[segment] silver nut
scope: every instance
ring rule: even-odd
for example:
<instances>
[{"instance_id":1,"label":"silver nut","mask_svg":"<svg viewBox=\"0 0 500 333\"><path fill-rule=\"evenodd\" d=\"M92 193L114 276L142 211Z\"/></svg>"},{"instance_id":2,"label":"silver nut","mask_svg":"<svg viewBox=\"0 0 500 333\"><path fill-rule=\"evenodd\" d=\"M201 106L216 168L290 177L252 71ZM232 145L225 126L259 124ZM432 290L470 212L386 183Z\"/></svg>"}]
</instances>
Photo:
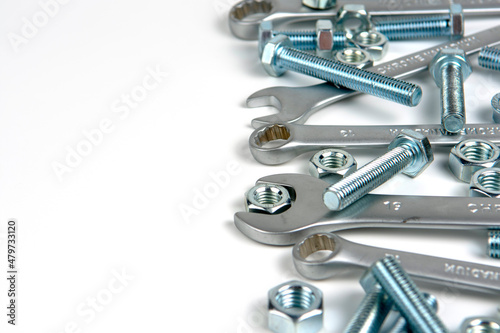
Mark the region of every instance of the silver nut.
<instances>
[{"instance_id":1,"label":"silver nut","mask_svg":"<svg viewBox=\"0 0 500 333\"><path fill-rule=\"evenodd\" d=\"M450 9L450 23L451 35L453 39L457 39L462 37L464 33L464 18L462 6L459 4L451 4Z\"/></svg>"},{"instance_id":2,"label":"silver nut","mask_svg":"<svg viewBox=\"0 0 500 333\"><path fill-rule=\"evenodd\" d=\"M431 146L429 141L426 137L419 133L411 130L403 129L389 145L389 150L401 146L408 147L417 153L415 159L412 164L405 168L403 173L411 177L415 177L421 174L432 162L434 158Z\"/></svg>"},{"instance_id":3,"label":"silver nut","mask_svg":"<svg viewBox=\"0 0 500 333\"><path fill-rule=\"evenodd\" d=\"M469 195L472 197L481 197L500 198L500 168L486 168L476 172L472 177L470 185L470 191Z\"/></svg>"},{"instance_id":4,"label":"silver nut","mask_svg":"<svg viewBox=\"0 0 500 333\"><path fill-rule=\"evenodd\" d=\"M500 93L499 93L495 95L494 95L491 101L491 104L493 108L493 121L496 123L500 123Z\"/></svg>"},{"instance_id":5,"label":"silver nut","mask_svg":"<svg viewBox=\"0 0 500 333\"><path fill-rule=\"evenodd\" d=\"M500 332L500 319L495 317L472 317L464 320L461 326L460 333L470 333L489 332L496 333Z\"/></svg>"},{"instance_id":6,"label":"silver nut","mask_svg":"<svg viewBox=\"0 0 500 333\"><path fill-rule=\"evenodd\" d=\"M360 68L365 68L373 66L373 60L370 54L366 51L361 49L355 48L346 48L346 49L339 51L335 54L335 60L350 65Z\"/></svg>"},{"instance_id":7,"label":"silver nut","mask_svg":"<svg viewBox=\"0 0 500 333\"><path fill-rule=\"evenodd\" d=\"M289 281L273 288L268 292L269 304L269 308L268 325L270 330L276 333L315 333L322 329L323 323L323 299L322 292L317 288L304 282L298 281Z\"/></svg>"},{"instance_id":8,"label":"silver nut","mask_svg":"<svg viewBox=\"0 0 500 333\"><path fill-rule=\"evenodd\" d=\"M364 5L348 4L343 6L338 10L337 15L336 26L336 30L341 31L346 31L347 36L349 37L359 32L366 31L371 31L373 27L369 13L366 10Z\"/></svg>"},{"instance_id":9,"label":"silver nut","mask_svg":"<svg viewBox=\"0 0 500 333\"><path fill-rule=\"evenodd\" d=\"M259 28L258 43L259 55L262 56L262 53L265 46L273 37L273 25L272 21L264 21L260 24Z\"/></svg>"},{"instance_id":10,"label":"silver nut","mask_svg":"<svg viewBox=\"0 0 500 333\"><path fill-rule=\"evenodd\" d=\"M253 212L271 214L281 213L291 207L291 198L288 190L284 187L279 185L262 183L255 186L248 191L246 195L246 210L249 212Z\"/></svg>"},{"instance_id":11,"label":"silver nut","mask_svg":"<svg viewBox=\"0 0 500 333\"><path fill-rule=\"evenodd\" d=\"M429 66L429 70L431 74L437 85L437 86L442 87L442 81L441 70L443 66L448 64L453 63L461 67L463 75L464 80L468 78L472 72L472 67L465 55L465 52L461 49L450 48L446 49L443 49L438 52L431 62Z\"/></svg>"},{"instance_id":12,"label":"silver nut","mask_svg":"<svg viewBox=\"0 0 500 333\"><path fill-rule=\"evenodd\" d=\"M309 166L309 171L311 175L332 184L338 181L357 170L357 163L352 155L343 150L331 148L329 149L325 149L318 152L310 159Z\"/></svg>"},{"instance_id":13,"label":"silver nut","mask_svg":"<svg viewBox=\"0 0 500 333\"><path fill-rule=\"evenodd\" d=\"M279 35L272 38L264 47L261 57L261 62L264 68L269 75L277 77L283 75L286 71L286 69L276 65L276 57L277 49L282 46L288 47L292 48L293 46L290 40L287 36L283 35Z\"/></svg>"},{"instance_id":14,"label":"silver nut","mask_svg":"<svg viewBox=\"0 0 500 333\"><path fill-rule=\"evenodd\" d=\"M452 148L449 157L449 167L455 177L464 182L470 182L473 174L479 170L500 165L500 149L493 143L489 141L480 139L470 139L459 142L455 147Z\"/></svg>"},{"instance_id":15,"label":"silver nut","mask_svg":"<svg viewBox=\"0 0 500 333\"><path fill-rule=\"evenodd\" d=\"M302 4L313 9L323 10L325 9L329 9L335 6L336 4L336 0L302 0Z\"/></svg>"},{"instance_id":16,"label":"silver nut","mask_svg":"<svg viewBox=\"0 0 500 333\"><path fill-rule=\"evenodd\" d=\"M316 23L316 34L317 38L316 51L317 56L327 58L331 58L333 46L334 46L334 32L333 23L329 20L318 20Z\"/></svg>"},{"instance_id":17,"label":"silver nut","mask_svg":"<svg viewBox=\"0 0 500 333\"><path fill-rule=\"evenodd\" d=\"M364 50L370 53L372 58L376 61L381 59L385 56L387 52L389 47L389 43L388 39L384 35L379 32L371 31L362 31L353 35L350 40L352 44L359 48Z\"/></svg>"}]
</instances>

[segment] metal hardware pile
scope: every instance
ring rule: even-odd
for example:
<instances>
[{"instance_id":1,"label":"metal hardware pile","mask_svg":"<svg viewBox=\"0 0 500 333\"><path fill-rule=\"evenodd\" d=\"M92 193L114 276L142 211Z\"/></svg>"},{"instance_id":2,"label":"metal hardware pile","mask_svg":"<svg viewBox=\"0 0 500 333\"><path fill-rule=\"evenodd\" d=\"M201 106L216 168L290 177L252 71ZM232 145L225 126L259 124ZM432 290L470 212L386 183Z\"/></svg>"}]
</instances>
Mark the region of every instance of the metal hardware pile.
<instances>
[{"instance_id":1,"label":"metal hardware pile","mask_svg":"<svg viewBox=\"0 0 500 333\"><path fill-rule=\"evenodd\" d=\"M278 114L254 119L249 144L252 155L261 163L271 165L282 164L304 153L315 152L309 163L310 175L280 174L261 178L246 194L246 210L235 214L235 225L246 236L260 243L275 245L293 245L293 259L296 270L305 278L318 280L361 268L366 271L359 281L367 295L343 332L449 332L438 317L438 301L434 296L420 291L413 280L453 284L454 288L500 292L500 267L368 246L351 242L333 233L344 229L378 227L483 230L489 234L488 245L490 258L500 258L500 222L497 214L473 214L484 206L500 212L500 110L500 93L491 98L492 123L470 124L466 121L464 85L476 65L494 71L500 68L500 25L468 36L464 35L467 18L473 16L500 15L500 3L468 1L448 6L440 2L411 2L390 9L381 2L365 1L338 3L332 0L246 0L235 4L229 15L231 31L239 38L257 41L262 67L269 75L278 77L289 70L321 79L328 82L306 87L272 87L253 93L246 102L249 107L272 105L279 110ZM419 105L423 89L405 79L420 71L428 71L440 92L441 124L382 126L309 126L303 124L311 114L335 102L363 93L411 107ZM276 333L315 333L322 329L323 295L319 289L303 281L289 281L269 290L269 328ZM447 147L449 151L449 169L458 181L470 184L470 197L411 196L370 194L371 191L401 173L413 178L419 176L434 160L434 147ZM442 44L382 63L390 43L402 40L439 38L450 39ZM500 318L481 317L464 319L461 332L500 332ZM384 148L388 151L362 167L348 151L356 148ZM479 52L478 64L472 63L467 56ZM310 28L301 30L290 28L297 23ZM457 272L465 267L469 270L466 275Z\"/></svg>"}]
</instances>

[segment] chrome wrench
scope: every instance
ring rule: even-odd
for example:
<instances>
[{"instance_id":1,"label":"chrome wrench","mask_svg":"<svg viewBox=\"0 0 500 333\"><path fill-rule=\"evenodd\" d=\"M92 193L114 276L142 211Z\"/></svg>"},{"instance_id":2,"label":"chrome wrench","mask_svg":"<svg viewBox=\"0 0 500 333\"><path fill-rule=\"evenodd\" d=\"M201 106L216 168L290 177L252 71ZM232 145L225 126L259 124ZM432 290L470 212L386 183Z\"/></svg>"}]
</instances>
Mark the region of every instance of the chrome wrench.
<instances>
[{"instance_id":1,"label":"chrome wrench","mask_svg":"<svg viewBox=\"0 0 500 333\"><path fill-rule=\"evenodd\" d=\"M236 227L249 238L261 243L273 245L293 245L312 233L327 232L356 228L375 227L405 228L454 229L468 230L500 228L500 200L491 198L383 195L369 194L344 210L337 212L330 211L323 203L323 192L330 184L322 180L307 175L297 174L279 174L265 177L258 180L257 185L262 183L280 185L287 189L292 199L291 207L282 213L272 214L267 214L248 212L237 212L234 217Z\"/></svg>"},{"instance_id":2,"label":"chrome wrench","mask_svg":"<svg viewBox=\"0 0 500 333\"><path fill-rule=\"evenodd\" d=\"M292 252L294 264L298 272L306 278L317 280L329 278L350 272L352 268L369 268L375 261L390 255L397 259L408 274L417 279L447 284L467 289L483 289L500 293L500 267L485 265L457 260L369 246L349 241L331 233L319 233L311 235L295 245ZM308 260L309 255L319 251L331 251L328 256L318 260Z\"/></svg>"},{"instance_id":3,"label":"chrome wrench","mask_svg":"<svg viewBox=\"0 0 500 333\"><path fill-rule=\"evenodd\" d=\"M359 93L345 88L336 87L328 83L322 83L317 85L302 87L271 87L256 92L247 99L247 107L275 106L279 113L253 119L251 125L255 128L272 123L293 123L302 124L315 112L331 104ZM404 78L418 72L426 70L436 53L441 49L453 47L463 49L468 55L478 52L482 47L494 45L500 43L500 26L488 29L455 41L451 41L392 60L367 69L367 70L396 78Z\"/></svg>"},{"instance_id":4,"label":"chrome wrench","mask_svg":"<svg viewBox=\"0 0 500 333\"><path fill-rule=\"evenodd\" d=\"M445 131L440 124L430 125L397 125L375 126L339 126L283 124L270 124L255 130L251 135L249 141L250 150L254 158L262 164L275 165L284 163L306 152L315 151L331 147L368 148L386 148L389 144L402 129L410 129L424 134L429 140L433 147L451 147L466 139L486 139L500 145L500 124L469 124L457 134L451 134Z\"/></svg>"},{"instance_id":5,"label":"chrome wrench","mask_svg":"<svg viewBox=\"0 0 500 333\"><path fill-rule=\"evenodd\" d=\"M314 21L320 19L332 19L336 15L337 9L346 4L353 3L348 0L338 0L335 8L321 11L311 9L302 5L301 0L246 0L236 3L229 12L229 25L232 32L236 37L247 40L258 40L258 27L263 20L272 21L275 26L285 23L292 23L304 21ZM419 1L415 0L405 1L381 0L377 1L365 0L358 0L355 4L363 4L371 16L431 15L448 14L450 2L445 0L433 0ZM462 4L465 17L478 16L492 16L500 14L500 0L483 1L469 0L459 0L452 2Z\"/></svg>"}]
</instances>

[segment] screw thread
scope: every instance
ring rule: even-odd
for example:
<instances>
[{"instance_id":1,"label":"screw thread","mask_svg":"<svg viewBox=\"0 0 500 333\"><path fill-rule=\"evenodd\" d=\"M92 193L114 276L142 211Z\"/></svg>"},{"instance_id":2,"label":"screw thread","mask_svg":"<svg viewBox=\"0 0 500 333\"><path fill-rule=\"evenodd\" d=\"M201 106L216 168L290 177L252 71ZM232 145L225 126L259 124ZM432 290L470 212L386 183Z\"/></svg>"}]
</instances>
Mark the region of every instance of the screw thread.
<instances>
[{"instance_id":1,"label":"screw thread","mask_svg":"<svg viewBox=\"0 0 500 333\"><path fill-rule=\"evenodd\" d=\"M385 35L390 40L406 40L428 38L447 36L451 36L451 29L449 23L450 18L449 15L438 15L419 18L421 17L407 17L396 19L378 19L374 21L374 23L376 30Z\"/></svg>"},{"instance_id":2,"label":"screw thread","mask_svg":"<svg viewBox=\"0 0 500 333\"><path fill-rule=\"evenodd\" d=\"M441 116L443 126L449 133L457 133L464 127L466 116L464 96L464 80L461 67L457 63L451 62L441 68L442 87L441 88L442 118Z\"/></svg>"},{"instance_id":3,"label":"screw thread","mask_svg":"<svg viewBox=\"0 0 500 333\"><path fill-rule=\"evenodd\" d=\"M355 172L329 187L325 192L329 193L328 202L324 201L331 210L342 210L391 178L402 171L413 162L417 152L409 146L396 147L384 155L374 160Z\"/></svg>"},{"instance_id":4,"label":"screw thread","mask_svg":"<svg viewBox=\"0 0 500 333\"><path fill-rule=\"evenodd\" d=\"M494 70L500 70L500 49L491 47L485 47L481 49L478 61L480 66L486 68Z\"/></svg>"},{"instance_id":5,"label":"screw thread","mask_svg":"<svg viewBox=\"0 0 500 333\"><path fill-rule=\"evenodd\" d=\"M414 283L393 256L385 258L375 263L372 267L372 274L383 289L394 302L396 307L406 319L412 331L424 333L444 333L448 331L427 302L425 298Z\"/></svg>"},{"instance_id":6,"label":"screw thread","mask_svg":"<svg viewBox=\"0 0 500 333\"><path fill-rule=\"evenodd\" d=\"M420 87L414 84L406 82L375 73L367 71L335 61L311 55L302 51L283 46L277 51L276 64L284 68L331 82L345 87L399 103L408 106L414 106L418 104L421 98L422 92Z\"/></svg>"},{"instance_id":7,"label":"screw thread","mask_svg":"<svg viewBox=\"0 0 500 333\"><path fill-rule=\"evenodd\" d=\"M317 45L317 35L315 31L273 31L273 36L280 35L286 35L290 40L296 49L301 50L315 50ZM341 31L337 31L333 33L333 50L344 49L347 45L347 38L345 32Z\"/></svg>"},{"instance_id":8,"label":"screw thread","mask_svg":"<svg viewBox=\"0 0 500 333\"><path fill-rule=\"evenodd\" d=\"M387 333L405 333L409 332L409 330L407 322L405 318L399 314L398 313L399 317L394 324ZM423 294L427 302L431 307L436 313L438 305L436 297L430 294L424 293Z\"/></svg>"},{"instance_id":9,"label":"screw thread","mask_svg":"<svg viewBox=\"0 0 500 333\"><path fill-rule=\"evenodd\" d=\"M493 258L500 258L500 231L490 231L489 234L488 244L489 246L489 256Z\"/></svg>"},{"instance_id":10,"label":"screw thread","mask_svg":"<svg viewBox=\"0 0 500 333\"><path fill-rule=\"evenodd\" d=\"M344 331L344 333L374 333L378 332L390 310L393 304L388 298L379 286L372 291L367 293L361 303L355 314Z\"/></svg>"}]
</instances>

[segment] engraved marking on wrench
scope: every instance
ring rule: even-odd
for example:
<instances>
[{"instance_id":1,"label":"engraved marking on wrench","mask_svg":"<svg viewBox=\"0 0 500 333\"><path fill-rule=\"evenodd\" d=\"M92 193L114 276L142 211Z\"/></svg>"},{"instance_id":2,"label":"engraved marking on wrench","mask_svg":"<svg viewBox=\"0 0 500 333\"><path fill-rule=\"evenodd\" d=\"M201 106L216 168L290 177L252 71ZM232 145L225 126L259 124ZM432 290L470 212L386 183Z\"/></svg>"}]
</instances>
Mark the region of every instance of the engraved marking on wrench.
<instances>
[{"instance_id":1,"label":"engraved marking on wrench","mask_svg":"<svg viewBox=\"0 0 500 333\"><path fill-rule=\"evenodd\" d=\"M498 281L500 276L500 272L488 271L476 268L471 267L445 263L444 270L445 273L453 275L471 276L478 279L490 280L494 280Z\"/></svg>"}]
</instances>

